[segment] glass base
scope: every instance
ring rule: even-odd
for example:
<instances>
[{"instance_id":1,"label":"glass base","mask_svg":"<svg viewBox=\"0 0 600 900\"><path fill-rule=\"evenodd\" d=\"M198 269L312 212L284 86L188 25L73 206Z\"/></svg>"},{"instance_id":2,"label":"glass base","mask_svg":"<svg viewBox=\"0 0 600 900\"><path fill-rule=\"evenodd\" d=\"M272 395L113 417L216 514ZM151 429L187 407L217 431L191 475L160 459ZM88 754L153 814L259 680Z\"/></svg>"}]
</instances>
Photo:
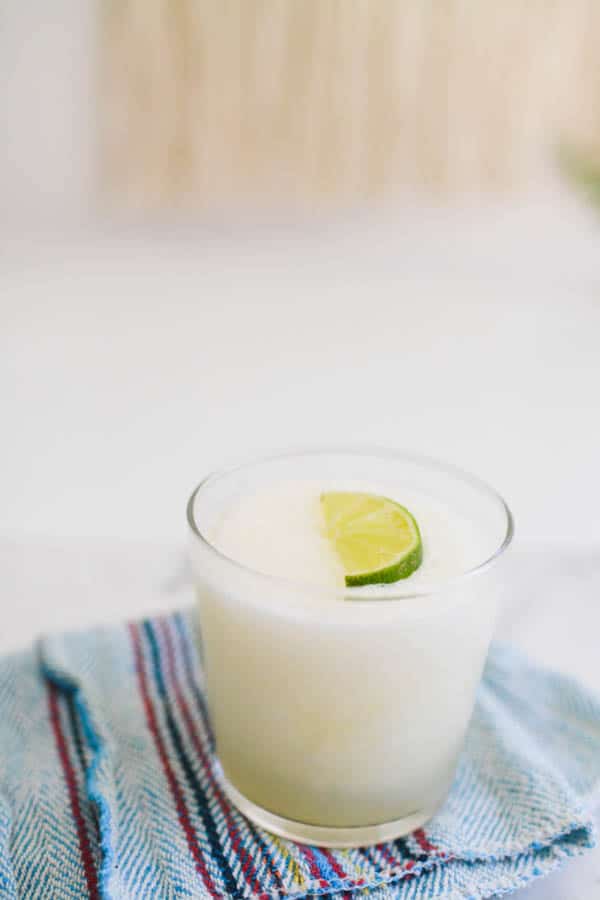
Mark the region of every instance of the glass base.
<instances>
[{"instance_id":1,"label":"glass base","mask_svg":"<svg viewBox=\"0 0 600 900\"><path fill-rule=\"evenodd\" d=\"M225 793L238 810L255 824L278 836L302 843L331 848L349 848L365 846L380 843L404 836L425 824L434 815L435 809L421 810L403 818L381 824L352 827L319 826L288 819L277 815L255 804L237 790L225 777L221 767L217 765L218 776Z\"/></svg>"}]
</instances>

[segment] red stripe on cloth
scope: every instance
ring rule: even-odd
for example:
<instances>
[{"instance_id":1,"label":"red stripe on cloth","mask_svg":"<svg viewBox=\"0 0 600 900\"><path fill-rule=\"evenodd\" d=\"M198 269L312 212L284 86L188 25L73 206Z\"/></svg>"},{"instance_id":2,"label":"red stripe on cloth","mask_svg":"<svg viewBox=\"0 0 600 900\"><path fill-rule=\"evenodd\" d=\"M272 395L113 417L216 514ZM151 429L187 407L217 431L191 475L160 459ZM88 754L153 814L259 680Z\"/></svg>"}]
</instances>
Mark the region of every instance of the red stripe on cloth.
<instances>
[{"instance_id":1,"label":"red stripe on cloth","mask_svg":"<svg viewBox=\"0 0 600 900\"><path fill-rule=\"evenodd\" d=\"M176 646L180 648L183 660L185 676L188 687L197 704L208 739L210 749L214 747L215 741L210 722L207 716L205 704L200 692L200 688L194 676L194 665L192 661L190 639L186 633L187 629L181 617L182 613L177 613L175 617L168 618L175 636ZM284 885L282 877L273 859L265 840L256 830L254 825L248 820L247 824L254 840L261 850L261 854L274 881L278 890L284 890ZM231 815L231 808L228 800L224 795L218 780L214 777L212 765L209 764L208 769L211 781L222 810L234 830L238 830L234 819ZM203 753L203 742L198 736L198 730L194 728L195 738L200 748ZM210 761L211 753L209 748L208 756Z\"/></svg>"},{"instance_id":2,"label":"red stripe on cloth","mask_svg":"<svg viewBox=\"0 0 600 900\"><path fill-rule=\"evenodd\" d=\"M175 655L173 641L167 622L162 618L158 623L166 650L167 673L175 694L175 698L194 748L200 759L201 764L208 778L224 817L233 849L240 860L245 880L253 892L260 894L263 890L248 849L241 846L242 836L236 827L229 810L228 805L214 777L210 760L205 751L195 725L177 675Z\"/></svg>"},{"instance_id":3,"label":"red stripe on cloth","mask_svg":"<svg viewBox=\"0 0 600 900\"><path fill-rule=\"evenodd\" d=\"M395 868L400 866L402 868L402 863L394 857L388 848L385 844L377 844L377 849L388 863L391 866Z\"/></svg>"},{"instance_id":4,"label":"red stripe on cloth","mask_svg":"<svg viewBox=\"0 0 600 900\"><path fill-rule=\"evenodd\" d=\"M220 785L215 777L210 756L206 751L185 698L181 691L176 672L175 661L175 647L169 625L165 621L160 624L166 644L168 667L172 674L170 676L179 692L181 699L180 707L193 745L200 758L227 824L229 835L233 845L236 849L242 837L232 816L228 800L224 795ZM261 845L261 852L269 870L279 888L283 888L283 882L279 872L273 863L267 851ZM189 653L184 653L184 666L186 675L192 692L195 686ZM187 650L184 636L175 625L175 634L183 651ZM260 892L263 886L256 880L253 890ZM209 738L213 733L209 731Z\"/></svg>"},{"instance_id":5,"label":"red stripe on cloth","mask_svg":"<svg viewBox=\"0 0 600 900\"><path fill-rule=\"evenodd\" d=\"M302 844L298 844L297 846L306 858L308 862L311 875L318 880L321 888L327 889L329 885L327 881L321 877L321 872L319 868L314 855L310 848Z\"/></svg>"},{"instance_id":6,"label":"red stripe on cloth","mask_svg":"<svg viewBox=\"0 0 600 900\"><path fill-rule=\"evenodd\" d=\"M208 890L214 898L220 898L220 894L216 888L208 871L193 828L183 794L173 771L159 727L152 700L150 696L138 628L133 622L128 625L133 648L134 658L139 690L145 713L147 726L153 738L162 767L176 808L177 814L191 854L196 864L196 868Z\"/></svg>"},{"instance_id":7,"label":"red stripe on cloth","mask_svg":"<svg viewBox=\"0 0 600 900\"><path fill-rule=\"evenodd\" d=\"M201 692L194 675L194 666L191 655L191 646L190 639L186 633L187 628L182 619L182 614L178 613L175 617L169 617L170 628L175 636L175 646L180 648L186 681L198 707L209 743L207 772L222 811L226 818L229 827L239 834L239 830L231 813L231 807L221 788L218 779L214 778L213 768L211 764L211 751L215 743L214 737ZM278 890L284 890L284 884L282 876L273 859L265 840L256 830L255 826L248 820L247 824L254 840L260 849L262 856ZM192 739L197 750L205 760L203 741L198 734L192 720L193 732Z\"/></svg>"},{"instance_id":8,"label":"red stripe on cloth","mask_svg":"<svg viewBox=\"0 0 600 900\"><path fill-rule=\"evenodd\" d=\"M329 850L325 848L320 848L320 851L327 860L329 864L337 876L341 879L347 878L347 875L344 870Z\"/></svg>"},{"instance_id":9,"label":"red stripe on cloth","mask_svg":"<svg viewBox=\"0 0 600 900\"><path fill-rule=\"evenodd\" d=\"M76 827L81 857L90 899L95 900L99 897L97 874L90 843L79 799L77 781L60 718L57 689L55 685L47 682L47 691L49 714L56 745L67 787L71 809Z\"/></svg>"},{"instance_id":10,"label":"red stripe on cloth","mask_svg":"<svg viewBox=\"0 0 600 900\"><path fill-rule=\"evenodd\" d=\"M214 737L210 723L206 715L206 708L201 696L199 687L194 676L194 668L190 652L190 647L180 612L173 618L168 618L175 635L176 644L181 650L184 666L183 666L188 686L197 703L205 730L208 737L210 747L214 747ZM193 722L193 717L190 717L191 731L188 724L188 729L196 750L199 754L206 769L221 809L226 819L230 836L232 831L239 836L239 831L231 814L229 801L225 797L218 781L214 776L211 760L211 753L205 754L203 742ZM256 843L260 847L262 856L275 882L278 889L283 889L284 885L281 875L276 866L263 839L257 833L252 823L248 822L248 826ZM169 626L166 633L170 634Z\"/></svg>"},{"instance_id":11,"label":"red stripe on cloth","mask_svg":"<svg viewBox=\"0 0 600 900\"><path fill-rule=\"evenodd\" d=\"M412 834L423 851L430 853L434 853L438 851L438 848L428 840L424 831L421 827Z\"/></svg>"}]
</instances>

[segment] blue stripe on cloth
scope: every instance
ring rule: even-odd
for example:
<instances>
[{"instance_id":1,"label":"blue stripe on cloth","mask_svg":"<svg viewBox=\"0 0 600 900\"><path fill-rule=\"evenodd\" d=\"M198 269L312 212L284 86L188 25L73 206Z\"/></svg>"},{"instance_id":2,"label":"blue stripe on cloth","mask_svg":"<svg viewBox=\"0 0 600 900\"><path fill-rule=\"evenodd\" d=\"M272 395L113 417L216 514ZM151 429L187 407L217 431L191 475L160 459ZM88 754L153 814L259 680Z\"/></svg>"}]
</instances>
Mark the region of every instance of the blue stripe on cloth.
<instances>
[{"instance_id":1,"label":"blue stripe on cloth","mask_svg":"<svg viewBox=\"0 0 600 900\"><path fill-rule=\"evenodd\" d=\"M269 848L266 838L266 834L256 827L248 819L247 824L253 839L261 850L267 864L268 869L274 882L275 888L278 892L285 887L282 876L277 867L274 854Z\"/></svg>"},{"instance_id":2,"label":"blue stripe on cloth","mask_svg":"<svg viewBox=\"0 0 600 900\"><path fill-rule=\"evenodd\" d=\"M411 850L407 840L404 838L398 838L393 842L403 860L410 861L420 861L427 859L427 854L423 852L418 853Z\"/></svg>"},{"instance_id":3,"label":"blue stripe on cloth","mask_svg":"<svg viewBox=\"0 0 600 900\"><path fill-rule=\"evenodd\" d=\"M215 748L215 741L205 700L196 679L198 668L195 664L192 641L189 631L189 626L180 612L173 615L173 621L179 635L187 681L201 716L205 731L208 737L211 748Z\"/></svg>"},{"instance_id":4,"label":"blue stripe on cloth","mask_svg":"<svg viewBox=\"0 0 600 900\"><path fill-rule=\"evenodd\" d=\"M195 686L189 679L190 672L189 661L183 651L189 649L182 629L175 626L173 619L164 618L158 623L165 653L165 670L168 675L167 690L171 687L175 695L174 709L180 711L183 722L183 732L189 738L191 755L196 756L199 763L198 768L202 783L210 799L210 806L216 819L226 855L234 853L234 858L239 857L246 884L252 890L279 890L283 885L273 862L273 856L263 838L252 824L231 807L213 770L210 736L199 729L193 715L193 703L188 702Z\"/></svg>"},{"instance_id":5,"label":"blue stripe on cloth","mask_svg":"<svg viewBox=\"0 0 600 900\"><path fill-rule=\"evenodd\" d=\"M67 787L70 811L76 827L81 862L84 870L88 894L92 900L98 900L99 896L95 846L90 839L89 829L86 821L87 816L85 810L88 805L88 800L83 783L83 771L77 766L77 755L69 730L69 697L62 695L52 683L47 683L47 703L54 736L57 755L60 761L62 776Z\"/></svg>"},{"instance_id":6,"label":"blue stripe on cloth","mask_svg":"<svg viewBox=\"0 0 600 900\"><path fill-rule=\"evenodd\" d=\"M318 866L321 873L331 886L338 887L344 883L338 874L333 869L326 856L320 848L313 847L312 850Z\"/></svg>"},{"instance_id":7,"label":"blue stripe on cloth","mask_svg":"<svg viewBox=\"0 0 600 900\"><path fill-rule=\"evenodd\" d=\"M168 740L165 738L160 720L162 704L160 700L153 697L152 685L147 674L142 632L138 626L131 624L129 629L131 634L139 692L144 710L145 723L160 765L159 771L163 777L163 784L167 791L168 798L173 805L170 817L174 818L180 827L177 837L182 838L187 851L185 858L187 862L193 860L193 884L195 891L213 898L221 895L216 886L220 881L220 872L210 853L204 853L201 848L206 839L201 820L195 823L188 796L189 789L181 775ZM200 875L204 888L197 882ZM167 852L172 853L172 848L167 845ZM153 790L153 795L158 796L158 791Z\"/></svg>"},{"instance_id":8,"label":"blue stripe on cloth","mask_svg":"<svg viewBox=\"0 0 600 900\"><path fill-rule=\"evenodd\" d=\"M99 868L100 862L99 833L94 809L89 801L85 784L88 766L83 736L75 705L73 693L69 693L66 697L68 719L70 734L75 753L75 762L78 769L77 781L83 817L90 842L96 868Z\"/></svg>"},{"instance_id":9,"label":"blue stripe on cloth","mask_svg":"<svg viewBox=\"0 0 600 900\"><path fill-rule=\"evenodd\" d=\"M205 792L195 774L193 765L185 749L181 734L176 722L166 688L158 644L153 625L148 619L143 622L143 630L150 647L154 675L158 692L162 702L169 735L178 760L195 799L197 811L200 817L214 857L218 864L226 892L231 896L238 896L240 890L229 863L225 856Z\"/></svg>"},{"instance_id":10,"label":"blue stripe on cloth","mask_svg":"<svg viewBox=\"0 0 600 900\"><path fill-rule=\"evenodd\" d=\"M66 695L71 697L81 723L83 731L92 754L92 759L85 773L85 781L87 793L90 802L95 808L98 818L100 839L98 851L101 859L101 865L99 873L100 892L103 897L102 883L109 878L114 865L112 845L112 810L104 794L98 785L98 772L109 749L101 740L93 723L79 682L46 665L42 652L40 663L40 670L44 677Z\"/></svg>"}]
</instances>

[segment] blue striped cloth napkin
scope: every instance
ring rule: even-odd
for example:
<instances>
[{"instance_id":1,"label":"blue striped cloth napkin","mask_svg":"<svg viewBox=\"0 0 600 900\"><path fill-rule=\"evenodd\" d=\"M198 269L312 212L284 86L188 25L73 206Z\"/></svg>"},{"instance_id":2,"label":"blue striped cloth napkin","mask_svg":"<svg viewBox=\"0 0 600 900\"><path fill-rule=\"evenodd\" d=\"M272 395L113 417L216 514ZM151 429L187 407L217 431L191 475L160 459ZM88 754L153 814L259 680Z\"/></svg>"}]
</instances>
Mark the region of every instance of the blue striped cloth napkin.
<instances>
[{"instance_id":1,"label":"blue striped cloth napkin","mask_svg":"<svg viewBox=\"0 0 600 900\"><path fill-rule=\"evenodd\" d=\"M513 650L497 645L492 650L455 784L444 808L425 828L394 842L353 850L325 850L284 841L254 827L232 808L220 789L212 767L213 742L204 700L202 674L195 648L193 616L187 612L132 624L46 638L34 649L0 661L0 898L73 898L255 898L259 900L369 894L378 900L434 898L473 900L512 891L591 847L595 838L586 805L600 779L600 703L570 679L534 667Z\"/></svg>"}]
</instances>

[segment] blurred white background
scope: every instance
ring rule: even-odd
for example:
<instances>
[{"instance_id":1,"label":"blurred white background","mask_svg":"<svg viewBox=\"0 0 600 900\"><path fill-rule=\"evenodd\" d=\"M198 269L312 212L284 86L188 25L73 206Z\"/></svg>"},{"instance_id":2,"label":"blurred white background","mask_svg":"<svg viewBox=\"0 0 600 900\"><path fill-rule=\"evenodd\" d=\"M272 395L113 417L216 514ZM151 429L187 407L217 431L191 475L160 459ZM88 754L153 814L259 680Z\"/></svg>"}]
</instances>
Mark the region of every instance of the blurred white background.
<instances>
[{"instance_id":1,"label":"blurred white background","mask_svg":"<svg viewBox=\"0 0 600 900\"><path fill-rule=\"evenodd\" d=\"M259 449L311 443L373 442L422 450L469 467L502 489L515 507L521 541L600 542L600 494L596 467L600 454L600 218L552 178L515 198L441 207L407 202L399 209L309 220L236 224L225 218L193 225L123 221L103 211L98 182L94 115L97 11L95 4L61 0L42 12L32 2L4 4L0 54L9 77L0 81L0 112L6 139L0 142L1 385L3 418L1 531L6 534L113 536L177 541L184 537L183 508L188 490L209 468Z\"/></svg>"},{"instance_id":2,"label":"blurred white background","mask_svg":"<svg viewBox=\"0 0 600 900\"><path fill-rule=\"evenodd\" d=\"M417 450L458 463L493 483L513 505L517 521L517 548L511 586L516 598L503 628L535 655L600 685L595 650L580 650L600 624L593 611L600 553L600 217L550 173L519 196L440 205L407 200L400 208L317 219L164 221L151 223L106 212L100 194L94 116L97 8L92 3L58 0L49 8L12 0L4 4L0 51L5 76L0 81L0 402L3 430L0 445L0 571L4 600L2 649L20 645L44 629L133 614L170 601L169 578L177 578L185 540L184 506L191 488L209 469L261 450L311 444L373 443ZM581 863L581 894L569 876L526 893L533 898L571 900L595 896L600 872L599 858ZM575 606L580 614L578 637L565 641L565 609Z\"/></svg>"}]
</instances>

